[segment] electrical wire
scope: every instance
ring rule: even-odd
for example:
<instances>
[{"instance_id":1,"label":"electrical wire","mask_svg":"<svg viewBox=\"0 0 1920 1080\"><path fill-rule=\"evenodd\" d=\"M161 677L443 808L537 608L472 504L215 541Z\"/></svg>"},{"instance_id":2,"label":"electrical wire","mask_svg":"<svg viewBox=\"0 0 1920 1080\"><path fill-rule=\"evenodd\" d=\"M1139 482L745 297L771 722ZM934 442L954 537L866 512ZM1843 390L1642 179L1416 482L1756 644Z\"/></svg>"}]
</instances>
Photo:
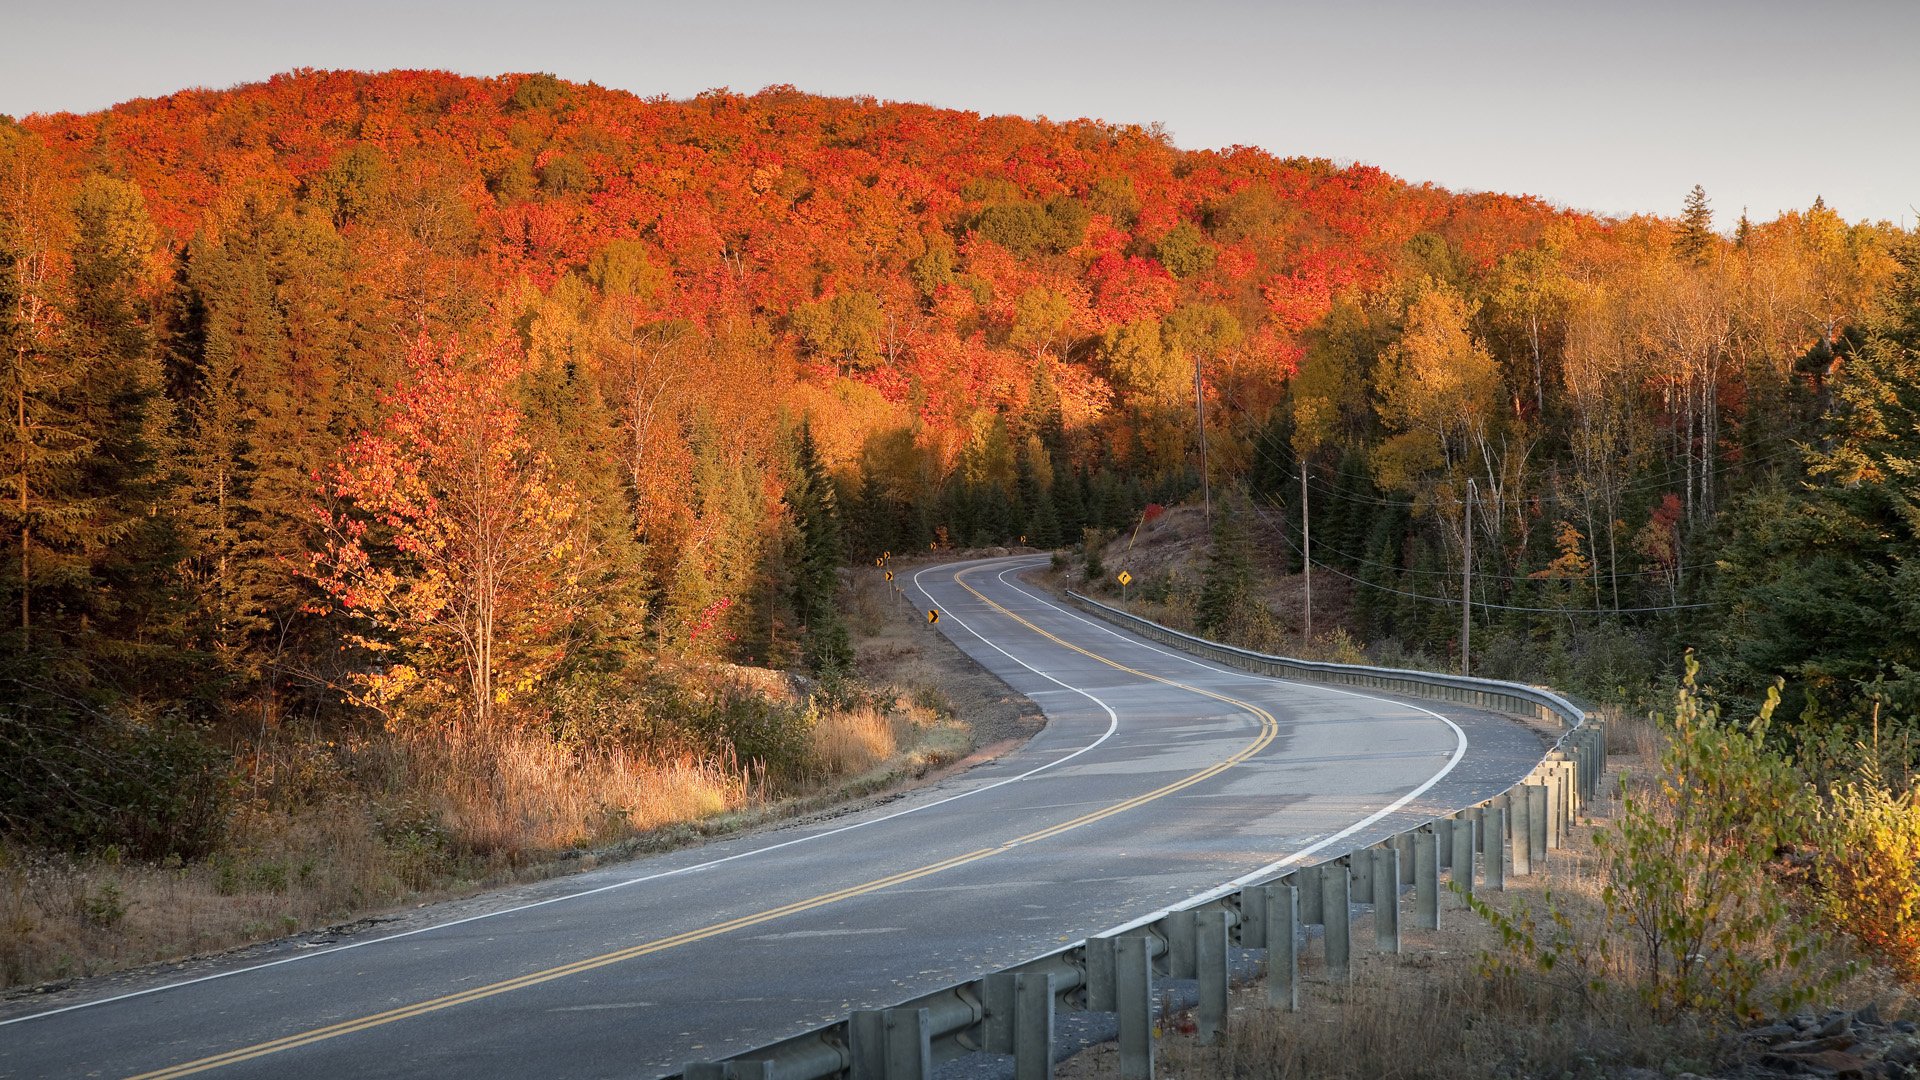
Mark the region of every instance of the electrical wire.
<instances>
[{"instance_id":1,"label":"electrical wire","mask_svg":"<svg viewBox=\"0 0 1920 1080\"><path fill-rule=\"evenodd\" d=\"M1713 602L1677 605L1618 608L1572 608L1519 606L1467 600L1474 607L1490 610L1559 615L1588 615L1599 616L1669 612L1718 607L1723 606ZM1365 587L1413 599L1459 606L1463 601L1459 598L1426 595L1377 584L1308 558L1283 531L1276 528L1261 515L1256 514L1285 544L1312 566Z\"/></svg>"}]
</instances>

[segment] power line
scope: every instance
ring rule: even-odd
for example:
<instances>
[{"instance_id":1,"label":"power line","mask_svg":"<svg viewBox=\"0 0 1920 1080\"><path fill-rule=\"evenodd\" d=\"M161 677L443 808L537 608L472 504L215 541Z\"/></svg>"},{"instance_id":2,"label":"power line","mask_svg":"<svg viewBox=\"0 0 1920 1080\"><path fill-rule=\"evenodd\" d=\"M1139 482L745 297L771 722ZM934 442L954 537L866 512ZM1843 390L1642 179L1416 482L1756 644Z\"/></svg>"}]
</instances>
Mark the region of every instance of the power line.
<instances>
[{"instance_id":1,"label":"power line","mask_svg":"<svg viewBox=\"0 0 1920 1080\"><path fill-rule=\"evenodd\" d=\"M1520 606L1466 600L1472 606L1490 610L1559 615L1592 615L1599 616L1669 612L1717 607L1723 606L1712 602L1676 605L1620 608L1559 608ZM1426 595L1379 584L1354 576L1324 563L1314 562L1320 569L1365 587L1417 600L1455 605L1463 603L1460 598ZM1262 515L1254 515L1296 553L1304 555L1296 544Z\"/></svg>"},{"instance_id":2,"label":"power line","mask_svg":"<svg viewBox=\"0 0 1920 1080\"><path fill-rule=\"evenodd\" d=\"M1403 567L1353 555L1347 552L1331 548L1322 540L1313 545L1323 552L1331 553L1350 563L1403 574L1450 579L1457 575L1452 571L1430 570L1414 567ZM1620 572L1606 576L1621 579L1652 577L1714 567L1717 563L1706 562L1683 565L1669 569ZM1476 577L1515 583L1543 580L1529 575L1476 572ZM1258 513L1268 512L1256 507Z\"/></svg>"}]
</instances>

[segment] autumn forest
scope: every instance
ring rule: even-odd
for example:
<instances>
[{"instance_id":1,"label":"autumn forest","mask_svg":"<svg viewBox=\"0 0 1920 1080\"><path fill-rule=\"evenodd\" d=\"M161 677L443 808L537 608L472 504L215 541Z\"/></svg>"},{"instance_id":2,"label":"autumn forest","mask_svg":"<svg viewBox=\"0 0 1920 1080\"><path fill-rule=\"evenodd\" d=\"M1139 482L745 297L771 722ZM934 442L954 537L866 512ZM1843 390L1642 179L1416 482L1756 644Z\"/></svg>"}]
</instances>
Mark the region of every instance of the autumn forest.
<instances>
[{"instance_id":1,"label":"autumn forest","mask_svg":"<svg viewBox=\"0 0 1920 1080\"><path fill-rule=\"evenodd\" d=\"M1276 575L1302 567L1301 492L1310 504L1315 579L1347 600L1316 626L1392 662L1458 668L1462 556L1472 548L1472 669L1636 704L1694 648L1710 680L1738 693L1787 678L1782 719L1820 746L1920 720L1920 449L1920 243L1889 224L1850 223L1821 203L1767 222L1677 191L1671 217L1600 218L1517 196L1454 193L1376 170L1245 149L1183 152L1157 129L999 117L772 89L666 101L530 75L298 71L258 84L0 123L0 823L10 845L153 860L229 859L239 891L259 885L264 818L346 799L387 849L453 860L510 846L472 807L501 802L512 762L645 778L699 769L747 786L797 784L812 766L790 738L825 710L874 707L850 669L845 569L879 556L1016 545L1080 549L1134 528L1144 508L1212 495L1217 528ZM633 806L604 798L540 841L561 847L616 830ZM800 673L812 697L788 707L734 684L758 667ZM1216 595L1208 616L1229 637L1255 617ZM453 794L431 780L482 763L493 779Z\"/></svg>"}]
</instances>

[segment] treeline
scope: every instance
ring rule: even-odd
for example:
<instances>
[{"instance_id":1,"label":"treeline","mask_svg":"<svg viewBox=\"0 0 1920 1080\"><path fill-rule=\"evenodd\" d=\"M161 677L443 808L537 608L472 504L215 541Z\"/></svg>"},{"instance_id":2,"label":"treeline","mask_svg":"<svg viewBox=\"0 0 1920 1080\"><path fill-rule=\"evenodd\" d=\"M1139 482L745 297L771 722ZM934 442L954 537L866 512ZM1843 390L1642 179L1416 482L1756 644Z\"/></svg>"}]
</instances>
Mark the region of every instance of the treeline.
<instances>
[{"instance_id":1,"label":"treeline","mask_svg":"<svg viewBox=\"0 0 1920 1080\"><path fill-rule=\"evenodd\" d=\"M1898 560L1886 552L1837 559L1803 531L1788 542L1787 504L1865 473L1838 465L1865 399L1905 394L1910 373L1886 369L1910 313L1913 239L1885 226L1848 225L1823 204L1761 225L1740 219L1730 238L1715 232L1705 193L1696 188L1677 221L1623 221L1600 246L1572 242L1559 231L1476 272L1435 247L1430 264L1390 289L1342 299L1314 331L1284 407L1275 411L1248 477L1267 524L1263 535L1300 567L1302 499L1311 515L1313 559L1324 580L1352 594L1355 629L1367 642L1392 642L1443 665L1460 663L1462 560L1471 544L1474 670L1554 683L1601 697L1635 700L1685 647L1698 646L1712 673L1750 687L1787 674L1791 699L1825 715L1862 708L1864 685L1900 676L1912 616L1814 610L1840 601L1830 589L1790 585L1809 565L1873 579ZM1849 546L1884 532L1885 514L1851 523Z\"/></svg>"}]
</instances>

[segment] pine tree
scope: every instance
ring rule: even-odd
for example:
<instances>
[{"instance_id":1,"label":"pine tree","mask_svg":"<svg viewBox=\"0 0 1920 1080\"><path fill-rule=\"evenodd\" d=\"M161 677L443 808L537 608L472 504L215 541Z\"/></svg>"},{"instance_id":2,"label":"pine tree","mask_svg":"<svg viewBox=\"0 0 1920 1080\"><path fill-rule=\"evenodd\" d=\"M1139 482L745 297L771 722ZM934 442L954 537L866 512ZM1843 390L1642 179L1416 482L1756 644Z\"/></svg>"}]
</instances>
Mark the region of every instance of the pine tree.
<instances>
[{"instance_id":1,"label":"pine tree","mask_svg":"<svg viewBox=\"0 0 1920 1080\"><path fill-rule=\"evenodd\" d=\"M1215 514L1211 549L1204 573L1196 620L1201 633L1216 636L1236 630L1258 602L1254 595L1255 571L1253 544L1248 525L1249 511L1240 498L1230 497L1221 500Z\"/></svg>"},{"instance_id":2,"label":"pine tree","mask_svg":"<svg viewBox=\"0 0 1920 1080\"><path fill-rule=\"evenodd\" d=\"M56 304L49 270L55 254L48 234L55 221L54 196L45 190L47 179L32 153L39 148L12 131L0 132L8 201L0 206L0 363L0 395L4 396L6 436L0 530L4 530L6 557L0 560L0 600L4 600L8 660L20 661L39 644L53 644L51 626L35 641L35 621L59 611L53 588L84 574L71 549L81 464L90 448L78 420L83 372L65 363L54 337Z\"/></svg>"},{"instance_id":3,"label":"pine tree","mask_svg":"<svg viewBox=\"0 0 1920 1080\"><path fill-rule=\"evenodd\" d=\"M835 603L839 585L839 570L844 558L844 544L834 485L821 460L809 426L803 424L794 451L795 483L788 502L797 528L798 546L791 601L801 625L804 659L815 672L828 675L844 672L852 657L848 631Z\"/></svg>"},{"instance_id":4,"label":"pine tree","mask_svg":"<svg viewBox=\"0 0 1920 1080\"><path fill-rule=\"evenodd\" d=\"M155 662L171 655L168 644L177 640L175 574L181 554L172 516L160 512L170 502L169 477L162 464L168 448L169 409L162 393L161 370L138 291L139 277L155 238L139 190L126 182L95 175L82 183L75 201L71 291L62 327L59 364L77 376L65 397L72 404L62 436L68 447L84 447L47 485L40 515L48 560L43 626L56 637L33 647L55 646L85 664L89 678L106 677L131 690L164 669Z\"/></svg>"},{"instance_id":5,"label":"pine tree","mask_svg":"<svg viewBox=\"0 0 1920 1080\"><path fill-rule=\"evenodd\" d=\"M1711 259L1715 238L1712 228L1712 214L1705 191L1700 185L1695 185L1687 197L1682 217L1674 241L1674 252L1684 260L1700 266Z\"/></svg>"}]
</instances>

